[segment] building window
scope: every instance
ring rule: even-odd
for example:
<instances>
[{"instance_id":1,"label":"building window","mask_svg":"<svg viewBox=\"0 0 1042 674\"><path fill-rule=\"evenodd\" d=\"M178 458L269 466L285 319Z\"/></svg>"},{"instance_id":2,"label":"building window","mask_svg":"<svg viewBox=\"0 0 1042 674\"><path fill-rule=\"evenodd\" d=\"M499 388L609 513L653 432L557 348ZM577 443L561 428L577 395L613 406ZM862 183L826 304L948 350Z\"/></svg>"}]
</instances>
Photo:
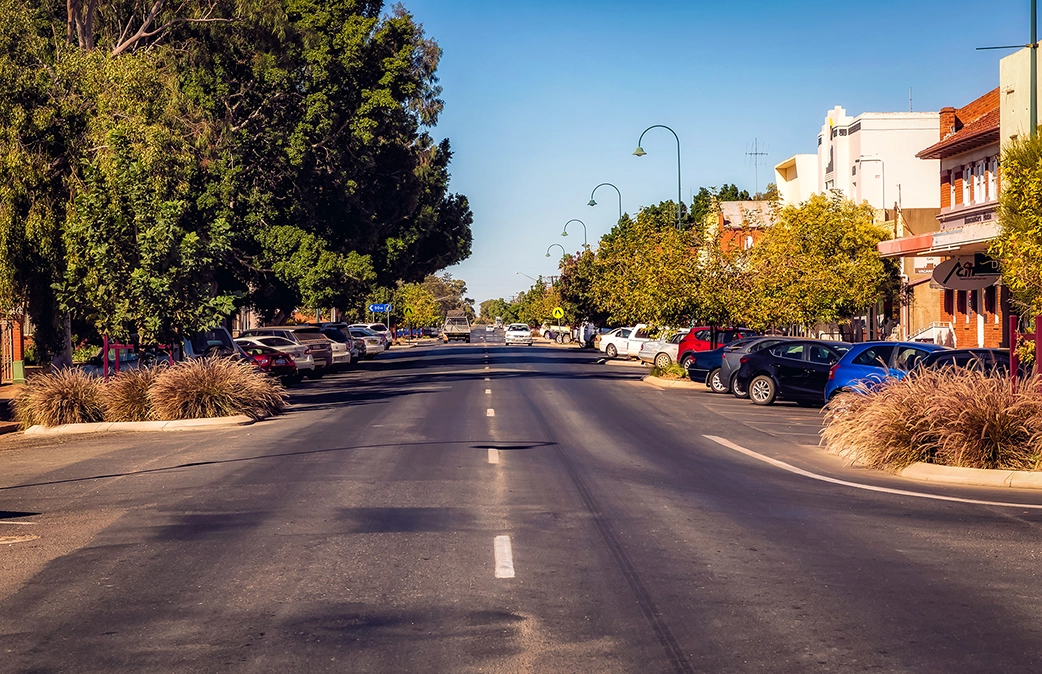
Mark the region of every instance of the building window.
<instances>
[{"instance_id":1,"label":"building window","mask_svg":"<svg viewBox=\"0 0 1042 674\"><path fill-rule=\"evenodd\" d=\"M980 313L979 298L979 291L967 291L967 302L969 311L966 313L969 315Z\"/></svg>"},{"instance_id":2,"label":"building window","mask_svg":"<svg viewBox=\"0 0 1042 674\"><path fill-rule=\"evenodd\" d=\"M997 292L996 286L993 285L985 289L984 307L986 313L996 314Z\"/></svg>"},{"instance_id":3,"label":"building window","mask_svg":"<svg viewBox=\"0 0 1042 674\"><path fill-rule=\"evenodd\" d=\"M967 314L967 295L966 291L957 291L956 302L957 312L963 314Z\"/></svg>"},{"instance_id":4,"label":"building window","mask_svg":"<svg viewBox=\"0 0 1042 674\"><path fill-rule=\"evenodd\" d=\"M992 201L997 200L998 196L998 161L997 157L992 157L989 162L988 175L988 198Z\"/></svg>"},{"instance_id":5,"label":"building window","mask_svg":"<svg viewBox=\"0 0 1042 674\"><path fill-rule=\"evenodd\" d=\"M970 205L972 198L971 188L972 182L972 173L970 165L965 165L962 170L962 205Z\"/></svg>"},{"instance_id":6,"label":"building window","mask_svg":"<svg viewBox=\"0 0 1042 674\"><path fill-rule=\"evenodd\" d=\"M754 243L753 236L749 235L745 235L743 243L744 250L748 250L752 248Z\"/></svg>"},{"instance_id":7,"label":"building window","mask_svg":"<svg viewBox=\"0 0 1042 674\"><path fill-rule=\"evenodd\" d=\"M986 161L982 160L976 164L974 180L974 198L975 202L980 203L987 201L986 186Z\"/></svg>"},{"instance_id":8,"label":"building window","mask_svg":"<svg viewBox=\"0 0 1042 674\"><path fill-rule=\"evenodd\" d=\"M943 312L950 316L954 316L954 291L950 290L945 290L943 296Z\"/></svg>"},{"instance_id":9,"label":"building window","mask_svg":"<svg viewBox=\"0 0 1042 674\"><path fill-rule=\"evenodd\" d=\"M948 174L949 204L949 208L956 206L956 179L957 181L956 171L952 170Z\"/></svg>"}]
</instances>

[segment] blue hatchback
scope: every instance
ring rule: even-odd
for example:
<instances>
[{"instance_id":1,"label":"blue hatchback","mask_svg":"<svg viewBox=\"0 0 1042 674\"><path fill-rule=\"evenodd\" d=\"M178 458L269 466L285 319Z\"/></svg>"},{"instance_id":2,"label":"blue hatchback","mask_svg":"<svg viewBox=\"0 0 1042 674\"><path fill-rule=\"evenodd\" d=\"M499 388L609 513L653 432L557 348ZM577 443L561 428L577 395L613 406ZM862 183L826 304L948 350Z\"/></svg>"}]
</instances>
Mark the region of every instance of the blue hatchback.
<instances>
[{"instance_id":1,"label":"blue hatchback","mask_svg":"<svg viewBox=\"0 0 1042 674\"><path fill-rule=\"evenodd\" d=\"M852 389L859 384L867 384L878 383L889 377L901 379L926 356L933 352L947 348L934 344L911 342L867 342L854 345L831 369L825 389L825 397L828 401L835 393Z\"/></svg>"}]
</instances>

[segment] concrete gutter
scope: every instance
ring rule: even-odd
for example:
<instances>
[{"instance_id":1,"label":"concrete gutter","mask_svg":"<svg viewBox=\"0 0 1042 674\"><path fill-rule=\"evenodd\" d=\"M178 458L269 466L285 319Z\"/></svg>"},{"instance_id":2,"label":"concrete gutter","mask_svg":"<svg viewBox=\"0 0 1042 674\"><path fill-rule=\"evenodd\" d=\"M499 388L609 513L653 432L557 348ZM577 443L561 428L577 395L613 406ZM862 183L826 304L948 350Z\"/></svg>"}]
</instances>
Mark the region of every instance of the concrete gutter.
<instances>
[{"instance_id":1,"label":"concrete gutter","mask_svg":"<svg viewBox=\"0 0 1042 674\"><path fill-rule=\"evenodd\" d=\"M225 417L180 420L170 421L123 422L77 423L51 427L35 425L25 430L25 435L62 435L113 432L174 431L203 430L251 425L256 421L245 414Z\"/></svg>"},{"instance_id":2,"label":"concrete gutter","mask_svg":"<svg viewBox=\"0 0 1042 674\"><path fill-rule=\"evenodd\" d=\"M688 380L670 380L650 375L647 375L642 378L642 381L659 388L682 389L686 389L693 390L697 389L701 390L705 388L703 384L699 384Z\"/></svg>"},{"instance_id":3,"label":"concrete gutter","mask_svg":"<svg viewBox=\"0 0 1042 674\"><path fill-rule=\"evenodd\" d=\"M930 482L949 484L1015 488L1042 489L1042 471L1017 471L956 467L922 463L915 463L897 473L903 477Z\"/></svg>"}]
</instances>

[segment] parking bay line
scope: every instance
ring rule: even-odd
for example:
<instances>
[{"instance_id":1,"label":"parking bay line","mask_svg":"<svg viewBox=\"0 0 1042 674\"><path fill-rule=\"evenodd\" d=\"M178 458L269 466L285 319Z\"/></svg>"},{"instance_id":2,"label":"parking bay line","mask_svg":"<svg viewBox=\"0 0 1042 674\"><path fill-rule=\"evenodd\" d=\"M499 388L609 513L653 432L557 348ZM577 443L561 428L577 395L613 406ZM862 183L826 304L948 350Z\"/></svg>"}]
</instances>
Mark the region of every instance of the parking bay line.
<instances>
[{"instance_id":1,"label":"parking bay line","mask_svg":"<svg viewBox=\"0 0 1042 674\"><path fill-rule=\"evenodd\" d=\"M502 535L494 537L495 578L515 578L515 573L512 558L512 551L510 537L506 535Z\"/></svg>"},{"instance_id":2,"label":"parking bay line","mask_svg":"<svg viewBox=\"0 0 1042 674\"><path fill-rule=\"evenodd\" d=\"M852 482L814 473L745 448L721 437L710 435L703 435L703 437L734 451L794 474L824 482L869 491L941 501L990 506L1042 510L1042 504L1029 504L972 499L924 493Z\"/></svg>"}]
</instances>

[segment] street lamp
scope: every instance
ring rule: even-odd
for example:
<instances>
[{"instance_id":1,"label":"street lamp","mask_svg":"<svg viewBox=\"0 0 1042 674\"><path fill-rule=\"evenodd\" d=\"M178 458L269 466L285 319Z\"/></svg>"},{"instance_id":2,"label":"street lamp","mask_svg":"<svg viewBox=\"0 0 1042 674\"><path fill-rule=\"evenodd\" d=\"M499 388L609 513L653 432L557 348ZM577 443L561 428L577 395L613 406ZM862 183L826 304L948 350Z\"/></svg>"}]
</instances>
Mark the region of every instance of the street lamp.
<instances>
[{"instance_id":1,"label":"street lamp","mask_svg":"<svg viewBox=\"0 0 1042 674\"><path fill-rule=\"evenodd\" d=\"M678 197L677 208L678 216L677 225L679 230L681 227L681 208L683 203L682 199L681 180L681 148L679 138L674 130L667 126L663 125L652 125L643 131L639 137L637 149L632 153L639 158L647 154L640 145L646 132L654 128L663 128L671 132L675 137L677 144L678 176Z\"/></svg>"},{"instance_id":2,"label":"street lamp","mask_svg":"<svg viewBox=\"0 0 1042 674\"><path fill-rule=\"evenodd\" d=\"M555 243L548 246L546 254L547 258L551 257L549 252L554 246L562 248L562 255L567 255L567 252L563 245Z\"/></svg>"},{"instance_id":3,"label":"street lamp","mask_svg":"<svg viewBox=\"0 0 1042 674\"><path fill-rule=\"evenodd\" d=\"M584 239L583 248L589 248L587 241L587 229L585 224L580 220L576 219L572 219L565 223L564 228L561 236L566 237L567 235L567 225L573 222L577 222L583 226L584 234Z\"/></svg>"},{"instance_id":4,"label":"street lamp","mask_svg":"<svg viewBox=\"0 0 1042 674\"><path fill-rule=\"evenodd\" d=\"M601 183L593 189L588 206L596 206L597 204L594 198L594 194L600 186L609 186L615 189L618 194L619 202L619 219L621 222L622 212L622 204L621 191L614 185L610 183Z\"/></svg>"},{"instance_id":5,"label":"street lamp","mask_svg":"<svg viewBox=\"0 0 1042 674\"><path fill-rule=\"evenodd\" d=\"M526 277L538 283L538 279L535 278L521 272L517 271L516 270L515 275L521 275Z\"/></svg>"}]
</instances>

